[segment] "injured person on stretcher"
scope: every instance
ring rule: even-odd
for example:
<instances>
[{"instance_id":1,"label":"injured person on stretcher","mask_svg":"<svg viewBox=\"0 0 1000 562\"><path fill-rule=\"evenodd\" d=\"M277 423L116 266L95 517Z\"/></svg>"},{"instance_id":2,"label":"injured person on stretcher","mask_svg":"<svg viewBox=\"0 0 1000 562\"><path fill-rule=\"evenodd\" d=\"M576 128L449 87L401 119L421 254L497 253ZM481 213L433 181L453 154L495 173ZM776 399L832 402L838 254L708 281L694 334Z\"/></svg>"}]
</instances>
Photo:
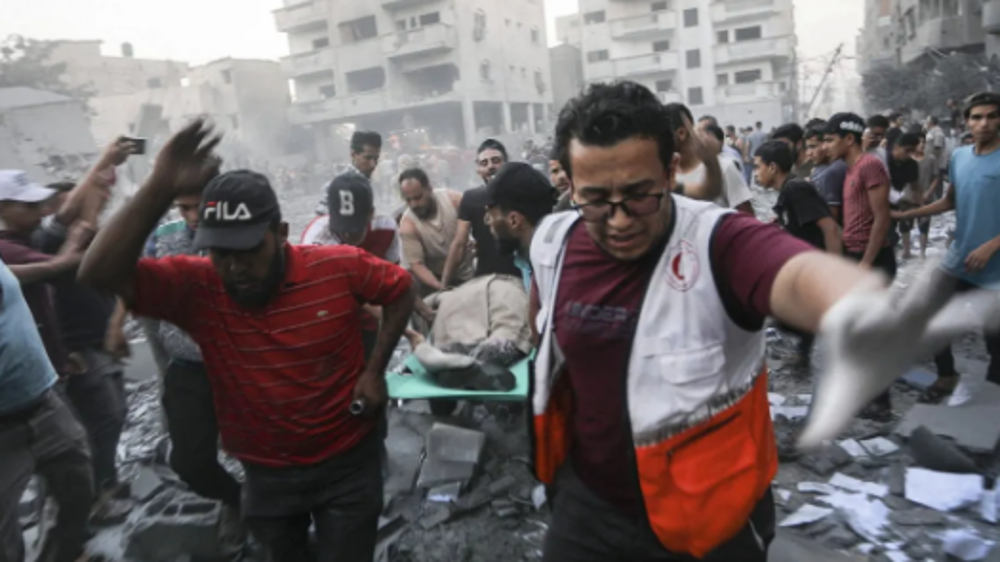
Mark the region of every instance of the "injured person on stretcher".
<instances>
[{"instance_id":1,"label":"injured person on stretcher","mask_svg":"<svg viewBox=\"0 0 1000 562\"><path fill-rule=\"evenodd\" d=\"M532 350L528 313L528 297L519 278L503 275L487 275L472 280L454 289L433 294L426 299L427 304L437 312L432 326L418 326L418 331L429 334L429 340L415 343L413 355L404 362L403 371L399 377L389 379L391 397L397 399L428 398L436 386L442 390L441 398L451 395L445 391L504 393L515 391L518 381L510 368L524 360ZM452 400L440 400L433 409L448 414L455 408ZM413 391L419 395L399 395ZM416 384L418 379L427 384ZM396 380L406 385L395 385Z\"/></svg>"}]
</instances>

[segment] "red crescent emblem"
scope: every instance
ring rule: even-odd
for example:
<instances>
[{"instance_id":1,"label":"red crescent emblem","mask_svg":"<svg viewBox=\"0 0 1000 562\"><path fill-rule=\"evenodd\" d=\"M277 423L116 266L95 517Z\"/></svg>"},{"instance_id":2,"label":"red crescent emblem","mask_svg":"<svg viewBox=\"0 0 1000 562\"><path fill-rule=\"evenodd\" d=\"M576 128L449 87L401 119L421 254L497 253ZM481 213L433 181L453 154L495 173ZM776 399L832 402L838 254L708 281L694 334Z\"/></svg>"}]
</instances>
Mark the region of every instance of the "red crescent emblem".
<instances>
[{"instance_id":1,"label":"red crescent emblem","mask_svg":"<svg viewBox=\"0 0 1000 562\"><path fill-rule=\"evenodd\" d=\"M673 273L677 278L678 280L683 281L687 280L681 271L681 263L683 255L682 253L676 256L672 261L671 265Z\"/></svg>"}]
</instances>

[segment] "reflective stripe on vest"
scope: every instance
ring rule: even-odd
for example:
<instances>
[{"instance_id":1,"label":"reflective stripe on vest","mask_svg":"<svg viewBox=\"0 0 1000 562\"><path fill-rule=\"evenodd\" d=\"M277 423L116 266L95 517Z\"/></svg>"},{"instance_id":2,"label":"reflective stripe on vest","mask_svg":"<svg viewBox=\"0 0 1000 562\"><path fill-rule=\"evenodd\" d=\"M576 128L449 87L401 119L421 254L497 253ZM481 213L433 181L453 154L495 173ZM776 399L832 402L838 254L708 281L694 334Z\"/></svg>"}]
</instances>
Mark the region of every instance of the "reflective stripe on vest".
<instances>
[{"instance_id":1,"label":"reflective stripe on vest","mask_svg":"<svg viewBox=\"0 0 1000 562\"><path fill-rule=\"evenodd\" d=\"M628 412L633 432L639 481L650 524L667 550L702 557L743 530L755 505L764 496L777 470L778 463L768 404L763 333L743 331L730 320L717 290L710 266L710 249L713 230L726 211L710 204L675 196L676 224L642 306L629 363L627 386ZM535 470L540 480L551 484L571 445L572 390L566 377L560 376L562 368L553 327L554 306L567 236L577 216L563 213L544 219L532 243L532 259L541 308L537 320L541 341L534 370L532 401L534 413Z\"/></svg>"}]
</instances>

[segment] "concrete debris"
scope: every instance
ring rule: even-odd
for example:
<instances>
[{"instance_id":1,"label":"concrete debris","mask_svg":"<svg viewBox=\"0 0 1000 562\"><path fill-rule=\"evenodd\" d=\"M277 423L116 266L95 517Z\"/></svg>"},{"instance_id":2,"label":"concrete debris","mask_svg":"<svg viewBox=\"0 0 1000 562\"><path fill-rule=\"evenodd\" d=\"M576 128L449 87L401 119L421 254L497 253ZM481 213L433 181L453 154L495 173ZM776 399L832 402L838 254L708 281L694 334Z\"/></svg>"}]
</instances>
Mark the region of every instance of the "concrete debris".
<instances>
[{"instance_id":1,"label":"concrete debris","mask_svg":"<svg viewBox=\"0 0 1000 562\"><path fill-rule=\"evenodd\" d=\"M923 390L931 386L937 379L937 374L924 369L913 369L901 378L903 382L919 390Z\"/></svg>"},{"instance_id":2,"label":"concrete debris","mask_svg":"<svg viewBox=\"0 0 1000 562\"><path fill-rule=\"evenodd\" d=\"M453 503L459 498L463 486L462 482L455 482L453 483L444 485L433 488L428 491L427 497L428 501L440 503Z\"/></svg>"},{"instance_id":3,"label":"concrete debris","mask_svg":"<svg viewBox=\"0 0 1000 562\"><path fill-rule=\"evenodd\" d=\"M797 487L798 491L803 493L824 494L831 494L836 492L836 488L831 484L811 482L798 482Z\"/></svg>"},{"instance_id":4,"label":"concrete debris","mask_svg":"<svg viewBox=\"0 0 1000 562\"><path fill-rule=\"evenodd\" d=\"M771 415L772 419L776 419L780 417L784 417L790 421L795 421L804 419L808 414L809 408L806 406L775 406L771 405Z\"/></svg>"},{"instance_id":5,"label":"concrete debris","mask_svg":"<svg viewBox=\"0 0 1000 562\"><path fill-rule=\"evenodd\" d=\"M914 429L910 435L910 446L913 457L918 465L933 471L965 474L978 472L978 468L975 462L948 441L936 435L923 425Z\"/></svg>"},{"instance_id":6,"label":"concrete debris","mask_svg":"<svg viewBox=\"0 0 1000 562\"><path fill-rule=\"evenodd\" d=\"M793 527L811 524L820 520L828 516L833 513L832 509L820 507L807 503L779 523L779 527Z\"/></svg>"},{"instance_id":7,"label":"concrete debris","mask_svg":"<svg viewBox=\"0 0 1000 562\"><path fill-rule=\"evenodd\" d=\"M985 540L974 531L966 529L954 529L946 532L943 538L945 553L964 561L976 561L985 559L996 542Z\"/></svg>"},{"instance_id":8,"label":"concrete debris","mask_svg":"<svg viewBox=\"0 0 1000 562\"><path fill-rule=\"evenodd\" d=\"M908 468L906 474L906 498L911 501L941 511L949 511L958 510L981 502L983 486L983 478L978 475L959 475L932 471L919 468Z\"/></svg>"},{"instance_id":9,"label":"concrete debris","mask_svg":"<svg viewBox=\"0 0 1000 562\"><path fill-rule=\"evenodd\" d=\"M868 456L868 451L857 441L853 439L846 439L836 443L856 459Z\"/></svg>"},{"instance_id":10,"label":"concrete debris","mask_svg":"<svg viewBox=\"0 0 1000 562\"><path fill-rule=\"evenodd\" d=\"M899 446L895 443L883 437L877 437L872 439L861 441L860 444L869 454L875 457L881 457L893 454L899 451Z\"/></svg>"},{"instance_id":11,"label":"concrete debris","mask_svg":"<svg viewBox=\"0 0 1000 562\"><path fill-rule=\"evenodd\" d=\"M162 496L135 513L129 520L127 533L128 541L125 552L127 558L138 560L171 560L185 555L209 558L216 558L233 554L233 550L223 542L220 531L222 516L221 504L205 500L189 494L179 493L171 496Z\"/></svg>"},{"instance_id":12,"label":"concrete debris","mask_svg":"<svg viewBox=\"0 0 1000 562\"><path fill-rule=\"evenodd\" d=\"M914 430L923 425L933 434L953 439L958 446L971 451L984 453L993 451L1000 437L1000 424L992 423L983 423L983 421L1000 419L1000 404L976 405L956 407L922 404L916 404L907 413L896 429L896 433L904 437L910 437Z\"/></svg>"},{"instance_id":13,"label":"concrete debris","mask_svg":"<svg viewBox=\"0 0 1000 562\"><path fill-rule=\"evenodd\" d=\"M889 516L890 522L903 526L917 526L921 527L928 526L938 526L943 525L947 522L947 518L943 514L929 509L918 508L901 511L893 511Z\"/></svg>"},{"instance_id":14,"label":"concrete debris","mask_svg":"<svg viewBox=\"0 0 1000 562\"><path fill-rule=\"evenodd\" d=\"M768 393L768 399L769 403L773 406L782 406L787 401L786 397L780 394L774 393Z\"/></svg>"},{"instance_id":15,"label":"concrete debris","mask_svg":"<svg viewBox=\"0 0 1000 562\"><path fill-rule=\"evenodd\" d=\"M417 482L417 488L430 488L456 482L463 484L468 482L473 477L476 467L475 463L450 461L428 456L422 464Z\"/></svg>"},{"instance_id":16,"label":"concrete debris","mask_svg":"<svg viewBox=\"0 0 1000 562\"><path fill-rule=\"evenodd\" d=\"M420 523L424 530L429 530L449 520L452 515L451 509L445 506L441 506L429 511L421 520Z\"/></svg>"},{"instance_id":17,"label":"concrete debris","mask_svg":"<svg viewBox=\"0 0 1000 562\"><path fill-rule=\"evenodd\" d=\"M140 502L145 502L152 498L162 490L165 485L159 475L151 467L144 467L139 471L138 475L131 485L131 497Z\"/></svg>"},{"instance_id":18,"label":"concrete debris","mask_svg":"<svg viewBox=\"0 0 1000 562\"><path fill-rule=\"evenodd\" d=\"M513 476L507 475L496 481L489 484L488 488L490 493L494 495L498 495L506 492L516 484L517 484L517 480Z\"/></svg>"},{"instance_id":19,"label":"concrete debris","mask_svg":"<svg viewBox=\"0 0 1000 562\"><path fill-rule=\"evenodd\" d=\"M884 485L867 482L845 475L841 473L836 473L829 481L830 485L849 491L861 493L881 498L885 496L888 492L888 487Z\"/></svg>"},{"instance_id":20,"label":"concrete debris","mask_svg":"<svg viewBox=\"0 0 1000 562\"><path fill-rule=\"evenodd\" d=\"M798 463L818 475L826 477L831 475L837 470L849 464L853 461L853 457L839 445L834 444L830 444L800 458Z\"/></svg>"},{"instance_id":21,"label":"concrete debris","mask_svg":"<svg viewBox=\"0 0 1000 562\"><path fill-rule=\"evenodd\" d=\"M426 436L426 450L428 458L433 458L448 461L470 463L475 464L479 462L486 439L485 433L440 423L435 423Z\"/></svg>"}]
</instances>

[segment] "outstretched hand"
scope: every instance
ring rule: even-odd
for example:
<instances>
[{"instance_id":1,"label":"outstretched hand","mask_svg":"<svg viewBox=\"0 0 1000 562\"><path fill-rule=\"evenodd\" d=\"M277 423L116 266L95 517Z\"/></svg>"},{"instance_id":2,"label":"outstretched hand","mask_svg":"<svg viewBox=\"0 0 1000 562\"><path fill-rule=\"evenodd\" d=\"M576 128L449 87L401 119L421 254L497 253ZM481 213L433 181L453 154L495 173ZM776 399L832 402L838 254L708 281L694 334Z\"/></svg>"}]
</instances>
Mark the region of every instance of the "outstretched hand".
<instances>
[{"instance_id":1,"label":"outstretched hand","mask_svg":"<svg viewBox=\"0 0 1000 562\"><path fill-rule=\"evenodd\" d=\"M157 155L152 177L161 185L167 186L179 195L200 191L206 183L218 174L221 160L212 153L221 141L222 136L214 134L213 129L202 119L197 119L172 137Z\"/></svg>"},{"instance_id":2,"label":"outstretched hand","mask_svg":"<svg viewBox=\"0 0 1000 562\"><path fill-rule=\"evenodd\" d=\"M820 325L828 365L819 378L810 416L800 439L800 446L811 447L836 437L862 408L886 389L921 357L939 350L955 339L969 332L992 327L1000 321L1000 297L996 292L981 290L954 296L956 281L938 269L935 265L922 273L914 284L902 294L892 294L883 275L873 274L826 313Z\"/></svg>"}]
</instances>

